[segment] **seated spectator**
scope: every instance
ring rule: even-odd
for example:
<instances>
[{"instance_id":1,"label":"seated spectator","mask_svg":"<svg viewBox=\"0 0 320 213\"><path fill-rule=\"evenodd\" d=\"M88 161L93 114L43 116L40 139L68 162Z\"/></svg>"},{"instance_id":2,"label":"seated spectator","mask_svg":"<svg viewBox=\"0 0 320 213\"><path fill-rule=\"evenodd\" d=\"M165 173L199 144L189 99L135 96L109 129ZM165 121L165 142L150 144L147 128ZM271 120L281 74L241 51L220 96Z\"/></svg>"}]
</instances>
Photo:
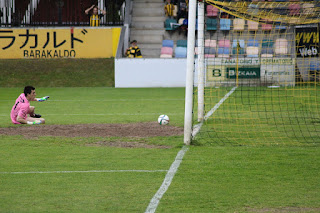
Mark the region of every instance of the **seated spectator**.
<instances>
[{"instance_id":1,"label":"seated spectator","mask_svg":"<svg viewBox=\"0 0 320 213\"><path fill-rule=\"evenodd\" d=\"M186 0L178 0L178 7L177 20L179 20L181 18L187 18L188 16L188 1Z\"/></svg>"},{"instance_id":2,"label":"seated spectator","mask_svg":"<svg viewBox=\"0 0 320 213\"><path fill-rule=\"evenodd\" d=\"M166 3L164 7L165 13L166 16L169 17L173 17L174 7L175 9L174 4L171 3L171 0L166 0Z\"/></svg>"},{"instance_id":3,"label":"seated spectator","mask_svg":"<svg viewBox=\"0 0 320 213\"><path fill-rule=\"evenodd\" d=\"M186 19L188 16L187 11L185 7L183 7L179 9L177 15L177 20L180 20L181 18Z\"/></svg>"},{"instance_id":4,"label":"seated spectator","mask_svg":"<svg viewBox=\"0 0 320 213\"><path fill-rule=\"evenodd\" d=\"M130 44L132 45L126 50L126 56L129 58L142 58L141 50L140 49L137 45L137 41L135 40L133 40L133 42L132 40Z\"/></svg>"},{"instance_id":5,"label":"seated spectator","mask_svg":"<svg viewBox=\"0 0 320 213\"><path fill-rule=\"evenodd\" d=\"M189 4L188 0L185 0L186 6L187 11L188 10Z\"/></svg>"},{"instance_id":6,"label":"seated spectator","mask_svg":"<svg viewBox=\"0 0 320 213\"><path fill-rule=\"evenodd\" d=\"M103 10L98 8L97 6L93 5L91 7L85 10L85 14L87 14L90 19L90 26L100 26L100 20L105 14L106 16L106 11ZM98 10L99 10L103 13L102 14L98 14ZM92 13L93 14L89 13L92 9Z\"/></svg>"}]
</instances>

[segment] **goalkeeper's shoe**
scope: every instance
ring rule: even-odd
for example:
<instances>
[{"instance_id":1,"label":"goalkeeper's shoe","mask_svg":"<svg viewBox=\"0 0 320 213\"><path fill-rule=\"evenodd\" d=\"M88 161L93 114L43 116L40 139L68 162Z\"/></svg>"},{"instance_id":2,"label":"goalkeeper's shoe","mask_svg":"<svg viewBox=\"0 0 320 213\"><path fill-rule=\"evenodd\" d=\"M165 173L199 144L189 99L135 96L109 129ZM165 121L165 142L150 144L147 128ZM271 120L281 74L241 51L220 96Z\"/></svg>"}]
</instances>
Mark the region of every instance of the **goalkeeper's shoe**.
<instances>
[{"instance_id":1,"label":"goalkeeper's shoe","mask_svg":"<svg viewBox=\"0 0 320 213\"><path fill-rule=\"evenodd\" d=\"M33 121L27 121L27 124L30 125L37 125L41 124L41 121L40 120L37 120Z\"/></svg>"},{"instance_id":2,"label":"goalkeeper's shoe","mask_svg":"<svg viewBox=\"0 0 320 213\"><path fill-rule=\"evenodd\" d=\"M43 117L39 114L35 114L32 116L31 117L35 118L39 118Z\"/></svg>"}]
</instances>

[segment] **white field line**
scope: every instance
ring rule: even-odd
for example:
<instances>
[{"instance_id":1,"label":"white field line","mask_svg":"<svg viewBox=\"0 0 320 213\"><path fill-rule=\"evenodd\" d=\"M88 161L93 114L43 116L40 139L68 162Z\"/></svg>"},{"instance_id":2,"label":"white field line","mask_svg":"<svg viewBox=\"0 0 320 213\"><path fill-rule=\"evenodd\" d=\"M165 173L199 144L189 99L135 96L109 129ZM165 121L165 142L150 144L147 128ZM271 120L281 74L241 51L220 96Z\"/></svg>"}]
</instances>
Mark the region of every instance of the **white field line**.
<instances>
[{"instance_id":1,"label":"white field line","mask_svg":"<svg viewBox=\"0 0 320 213\"><path fill-rule=\"evenodd\" d=\"M237 88L238 87L233 87L217 104L207 113L202 121L198 124L194 125L193 131L192 134L192 138L196 138L195 137L200 130L203 124L203 122L209 118L223 103Z\"/></svg>"},{"instance_id":2,"label":"white field line","mask_svg":"<svg viewBox=\"0 0 320 213\"><path fill-rule=\"evenodd\" d=\"M148 213L153 213L155 212L162 197L165 193L169 187L172 181L174 176L178 169L186 152L188 151L189 147L187 146L183 146L181 150L178 153L175 159L166 175L164 180L162 184L156 193L151 200L145 212Z\"/></svg>"},{"instance_id":3,"label":"white field line","mask_svg":"<svg viewBox=\"0 0 320 213\"><path fill-rule=\"evenodd\" d=\"M154 213L156 210L162 197L168 189L172 181L174 176L178 169L181 163L186 152L188 151L189 147L187 146L183 146L183 147L178 153L175 159L166 175L166 176L162 184L156 193L151 200L145 212L146 213ZM236 89L238 87L234 87L208 112L204 118L204 120L208 119L220 106ZM202 125L203 125L203 120L202 122L194 126L194 130L192 134L193 137L199 132Z\"/></svg>"},{"instance_id":4,"label":"white field line","mask_svg":"<svg viewBox=\"0 0 320 213\"><path fill-rule=\"evenodd\" d=\"M43 174L60 173L116 173L133 172L147 173L158 172L166 172L169 170L89 170L87 171L38 171L20 172L0 172L0 174Z\"/></svg>"}]
</instances>

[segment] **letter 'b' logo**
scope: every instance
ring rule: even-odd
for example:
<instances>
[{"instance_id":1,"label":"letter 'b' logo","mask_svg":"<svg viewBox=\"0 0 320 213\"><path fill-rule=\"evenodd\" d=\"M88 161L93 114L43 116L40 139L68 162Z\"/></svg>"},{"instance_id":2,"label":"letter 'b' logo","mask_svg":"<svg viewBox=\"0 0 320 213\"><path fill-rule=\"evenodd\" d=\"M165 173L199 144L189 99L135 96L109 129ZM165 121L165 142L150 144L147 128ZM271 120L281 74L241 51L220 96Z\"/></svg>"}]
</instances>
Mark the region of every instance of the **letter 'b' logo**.
<instances>
[{"instance_id":1,"label":"letter 'b' logo","mask_svg":"<svg viewBox=\"0 0 320 213\"><path fill-rule=\"evenodd\" d=\"M212 72L212 76L215 77L221 77L222 73L221 75L221 70L219 69L213 69Z\"/></svg>"}]
</instances>

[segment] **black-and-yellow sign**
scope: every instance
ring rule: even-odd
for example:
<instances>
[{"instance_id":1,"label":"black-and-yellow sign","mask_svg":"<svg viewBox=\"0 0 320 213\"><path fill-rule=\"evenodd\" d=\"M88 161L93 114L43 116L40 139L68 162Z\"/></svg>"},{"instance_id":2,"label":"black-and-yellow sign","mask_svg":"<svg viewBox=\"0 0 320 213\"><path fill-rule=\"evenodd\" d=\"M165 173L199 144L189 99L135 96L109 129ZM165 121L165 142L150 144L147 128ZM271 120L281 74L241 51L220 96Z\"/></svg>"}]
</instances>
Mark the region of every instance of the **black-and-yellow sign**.
<instances>
[{"instance_id":1,"label":"black-and-yellow sign","mask_svg":"<svg viewBox=\"0 0 320 213\"><path fill-rule=\"evenodd\" d=\"M297 57L319 57L320 53L319 34L319 27L312 27L308 28L296 28L296 51Z\"/></svg>"},{"instance_id":2,"label":"black-and-yellow sign","mask_svg":"<svg viewBox=\"0 0 320 213\"><path fill-rule=\"evenodd\" d=\"M120 34L121 28L40 28L22 28L17 29L13 28L2 28L0 31L0 58L3 59L32 58L44 59L57 58L107 58L115 56Z\"/></svg>"}]
</instances>

